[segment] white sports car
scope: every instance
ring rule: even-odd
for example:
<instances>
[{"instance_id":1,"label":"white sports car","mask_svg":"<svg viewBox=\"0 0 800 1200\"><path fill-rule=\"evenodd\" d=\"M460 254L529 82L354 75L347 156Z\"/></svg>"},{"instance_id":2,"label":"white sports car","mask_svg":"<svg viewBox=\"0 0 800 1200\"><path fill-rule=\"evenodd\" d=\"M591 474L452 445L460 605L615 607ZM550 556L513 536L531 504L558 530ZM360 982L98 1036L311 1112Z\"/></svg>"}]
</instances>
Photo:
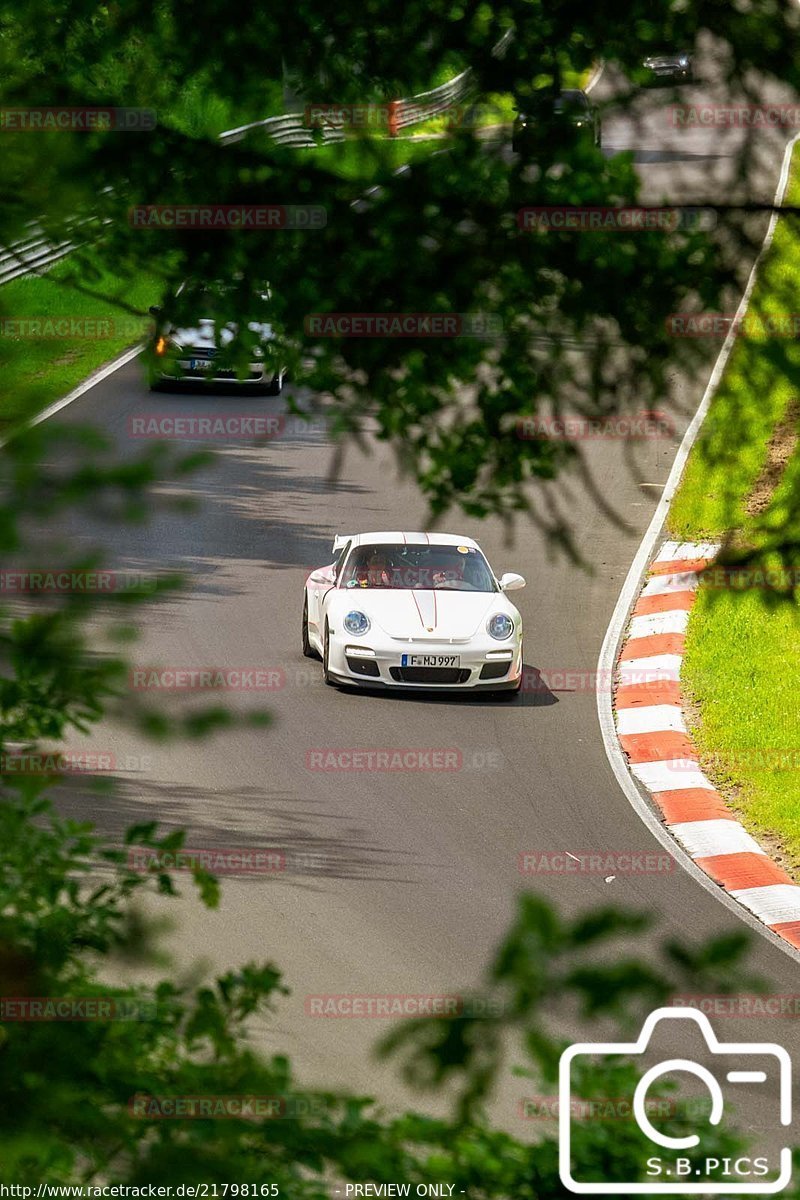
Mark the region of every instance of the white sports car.
<instances>
[{"instance_id":1,"label":"white sports car","mask_svg":"<svg viewBox=\"0 0 800 1200\"><path fill-rule=\"evenodd\" d=\"M302 649L307 657L322 657L324 678L328 683L372 687L472 690L516 693L522 681L522 623L520 615L505 593L525 586L524 577L510 572L497 579L476 542L467 537L435 533L378 532L337 536L333 542L334 563L311 573L306 582L302 622Z\"/></svg>"}]
</instances>

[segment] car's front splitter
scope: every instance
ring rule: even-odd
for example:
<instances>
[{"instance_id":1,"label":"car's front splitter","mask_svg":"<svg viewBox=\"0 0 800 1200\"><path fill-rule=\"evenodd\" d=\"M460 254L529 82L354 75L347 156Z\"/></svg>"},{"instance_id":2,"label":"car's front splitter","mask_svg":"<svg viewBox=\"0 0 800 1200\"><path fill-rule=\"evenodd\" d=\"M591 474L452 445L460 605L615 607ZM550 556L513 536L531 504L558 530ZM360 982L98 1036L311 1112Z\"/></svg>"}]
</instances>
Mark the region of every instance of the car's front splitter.
<instances>
[{"instance_id":1,"label":"car's front splitter","mask_svg":"<svg viewBox=\"0 0 800 1200\"><path fill-rule=\"evenodd\" d=\"M477 683L447 684L421 684L403 683L372 677L361 677L339 674L329 669L328 676L336 685L361 690L395 691L425 693L458 693L463 695L481 692L519 691L521 682L520 676L509 680L481 681Z\"/></svg>"}]
</instances>

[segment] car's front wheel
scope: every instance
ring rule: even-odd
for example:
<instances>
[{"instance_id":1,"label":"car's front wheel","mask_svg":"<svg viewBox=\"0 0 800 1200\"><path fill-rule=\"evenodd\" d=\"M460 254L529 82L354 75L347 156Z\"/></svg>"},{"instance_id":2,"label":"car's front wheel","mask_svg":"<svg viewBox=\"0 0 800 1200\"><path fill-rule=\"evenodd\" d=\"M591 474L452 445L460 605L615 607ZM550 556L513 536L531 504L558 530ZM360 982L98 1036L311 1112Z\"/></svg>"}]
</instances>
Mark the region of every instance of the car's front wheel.
<instances>
[{"instance_id":1,"label":"car's front wheel","mask_svg":"<svg viewBox=\"0 0 800 1200\"><path fill-rule=\"evenodd\" d=\"M283 371L275 376L273 378L267 387L267 394L272 395L280 395L282 391L285 377Z\"/></svg>"},{"instance_id":2,"label":"car's front wheel","mask_svg":"<svg viewBox=\"0 0 800 1200\"><path fill-rule=\"evenodd\" d=\"M319 659L319 655L315 648L311 645L308 634L308 598L306 593L304 600L302 623L302 652L305 657L315 659Z\"/></svg>"}]
</instances>

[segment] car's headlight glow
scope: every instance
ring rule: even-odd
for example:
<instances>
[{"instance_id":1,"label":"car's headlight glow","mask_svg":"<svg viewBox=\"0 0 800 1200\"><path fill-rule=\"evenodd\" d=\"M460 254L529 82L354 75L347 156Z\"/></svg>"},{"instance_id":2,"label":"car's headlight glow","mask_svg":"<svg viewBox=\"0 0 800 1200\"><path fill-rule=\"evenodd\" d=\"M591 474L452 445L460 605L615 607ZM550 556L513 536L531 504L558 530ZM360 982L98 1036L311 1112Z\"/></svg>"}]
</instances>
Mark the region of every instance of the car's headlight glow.
<instances>
[{"instance_id":1,"label":"car's headlight glow","mask_svg":"<svg viewBox=\"0 0 800 1200\"><path fill-rule=\"evenodd\" d=\"M489 618L486 628L489 634L496 640L506 640L511 636L514 630L514 622L506 613L496 613Z\"/></svg>"},{"instance_id":2,"label":"car's headlight glow","mask_svg":"<svg viewBox=\"0 0 800 1200\"><path fill-rule=\"evenodd\" d=\"M343 622L345 630L350 634L354 636L363 636L370 629L370 621L366 614L358 610L354 610L346 614Z\"/></svg>"},{"instance_id":3,"label":"car's headlight glow","mask_svg":"<svg viewBox=\"0 0 800 1200\"><path fill-rule=\"evenodd\" d=\"M688 66L688 61L689 63L688 57L684 55L678 59L679 65L684 68Z\"/></svg>"}]
</instances>

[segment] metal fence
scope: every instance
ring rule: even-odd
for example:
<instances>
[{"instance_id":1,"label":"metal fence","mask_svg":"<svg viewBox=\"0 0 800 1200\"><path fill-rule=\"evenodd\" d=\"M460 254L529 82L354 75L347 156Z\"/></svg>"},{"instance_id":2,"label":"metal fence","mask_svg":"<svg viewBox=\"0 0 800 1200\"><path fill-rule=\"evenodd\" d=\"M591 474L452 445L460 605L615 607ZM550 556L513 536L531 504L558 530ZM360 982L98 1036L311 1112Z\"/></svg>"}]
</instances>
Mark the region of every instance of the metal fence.
<instances>
[{"instance_id":1,"label":"metal fence","mask_svg":"<svg viewBox=\"0 0 800 1200\"><path fill-rule=\"evenodd\" d=\"M279 144L303 148L345 140L344 126L347 120L347 106L330 106L318 117L309 117L307 110L261 120L221 133L220 139L224 145L240 141L252 131L261 130ZM352 106L385 111L387 128L390 133L433 118L465 98L471 90L471 71L468 69L439 87L430 91L410 98Z\"/></svg>"},{"instance_id":2,"label":"metal fence","mask_svg":"<svg viewBox=\"0 0 800 1200\"><path fill-rule=\"evenodd\" d=\"M67 255L73 248L73 243L68 241L54 244L47 240L35 223L29 223L29 236L7 247L0 247L0 285L27 274L36 272Z\"/></svg>"},{"instance_id":3,"label":"metal fence","mask_svg":"<svg viewBox=\"0 0 800 1200\"><path fill-rule=\"evenodd\" d=\"M264 119L223 132L218 138L224 146L243 140L252 131L261 130L279 144L294 147L307 148L346 140L345 130L346 112L330 112L314 128L308 124L306 112L302 111ZM473 86L471 69L467 69L442 85L422 94L374 105L387 109L387 125L391 133L425 122L443 113L469 96ZM36 272L66 256L75 246L70 240L55 245L46 239L33 221L29 226L29 236L6 247L0 245L0 285ZM513 29L508 29L493 47L492 55L502 58L513 36Z\"/></svg>"}]
</instances>

